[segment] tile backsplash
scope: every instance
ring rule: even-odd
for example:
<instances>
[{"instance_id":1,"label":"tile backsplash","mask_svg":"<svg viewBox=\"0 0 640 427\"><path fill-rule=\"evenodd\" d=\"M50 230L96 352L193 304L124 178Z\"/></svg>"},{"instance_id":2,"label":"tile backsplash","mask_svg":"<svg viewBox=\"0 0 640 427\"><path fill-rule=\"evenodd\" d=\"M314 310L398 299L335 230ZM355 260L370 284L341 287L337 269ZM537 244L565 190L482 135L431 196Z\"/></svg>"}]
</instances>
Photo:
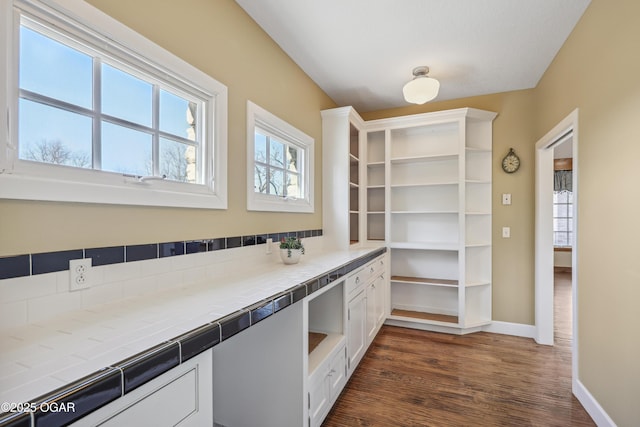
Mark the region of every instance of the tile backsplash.
<instances>
[{"instance_id":1,"label":"tile backsplash","mask_svg":"<svg viewBox=\"0 0 640 427\"><path fill-rule=\"evenodd\" d=\"M36 323L69 311L83 309L133 296L162 290L232 273L233 258L239 256L237 251L249 251L261 254L265 252L262 245L270 238L277 243L282 237L295 236L305 238L322 236L322 230L318 229L255 235L237 236L209 239L81 249L0 257L0 329L16 327L30 323ZM90 288L69 292L69 260L83 258L92 258Z\"/></svg>"}]
</instances>

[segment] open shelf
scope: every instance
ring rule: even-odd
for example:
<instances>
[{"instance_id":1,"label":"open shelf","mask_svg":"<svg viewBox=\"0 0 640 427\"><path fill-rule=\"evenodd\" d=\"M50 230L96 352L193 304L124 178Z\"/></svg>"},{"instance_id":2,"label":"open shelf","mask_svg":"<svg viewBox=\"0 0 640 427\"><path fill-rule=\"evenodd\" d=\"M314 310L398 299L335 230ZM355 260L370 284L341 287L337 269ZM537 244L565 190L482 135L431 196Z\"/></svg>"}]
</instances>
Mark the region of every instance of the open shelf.
<instances>
[{"instance_id":1,"label":"open shelf","mask_svg":"<svg viewBox=\"0 0 640 427\"><path fill-rule=\"evenodd\" d=\"M424 312L417 311L403 310L394 308L391 312L391 318L397 320L423 321L425 321L428 323L442 323L458 325L458 316L445 315L441 314Z\"/></svg>"},{"instance_id":2,"label":"open shelf","mask_svg":"<svg viewBox=\"0 0 640 427\"><path fill-rule=\"evenodd\" d=\"M390 159L391 164L409 163L426 162L448 160L457 160L458 154L454 153L452 154L435 154L431 155L411 156L395 157Z\"/></svg>"},{"instance_id":3,"label":"open shelf","mask_svg":"<svg viewBox=\"0 0 640 427\"><path fill-rule=\"evenodd\" d=\"M428 278L424 278L404 276L392 276L390 281L404 283L421 284L434 286L457 287L459 284L458 280L440 279Z\"/></svg>"}]
</instances>

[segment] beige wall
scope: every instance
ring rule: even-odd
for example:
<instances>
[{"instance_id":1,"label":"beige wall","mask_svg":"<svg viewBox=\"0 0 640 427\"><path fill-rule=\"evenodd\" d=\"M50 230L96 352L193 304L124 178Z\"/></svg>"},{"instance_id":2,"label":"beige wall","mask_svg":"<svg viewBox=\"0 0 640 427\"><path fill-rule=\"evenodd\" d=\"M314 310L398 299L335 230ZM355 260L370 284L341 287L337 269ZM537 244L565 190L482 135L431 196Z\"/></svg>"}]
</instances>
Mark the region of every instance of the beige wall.
<instances>
[{"instance_id":1,"label":"beige wall","mask_svg":"<svg viewBox=\"0 0 640 427\"><path fill-rule=\"evenodd\" d=\"M229 88L229 158L229 207L226 211L75 204L0 200L0 256L78 248L166 241L322 228L321 173L321 123L320 110L335 107L334 103L255 23L233 0L191 0L171 1L141 0L90 0L91 3L178 56L209 74ZM254 213L246 211L246 104L248 98L316 139L315 214Z\"/></svg>"},{"instance_id":2,"label":"beige wall","mask_svg":"<svg viewBox=\"0 0 640 427\"><path fill-rule=\"evenodd\" d=\"M539 138L575 108L579 108L578 183L579 187L578 218L578 312L579 378L618 426L637 426L640 419L640 338L640 266L637 243L640 239L640 169L637 164L640 157L640 56L638 52L640 4L637 0L592 0L590 6L535 90L537 109L536 134Z\"/></svg>"}]
</instances>

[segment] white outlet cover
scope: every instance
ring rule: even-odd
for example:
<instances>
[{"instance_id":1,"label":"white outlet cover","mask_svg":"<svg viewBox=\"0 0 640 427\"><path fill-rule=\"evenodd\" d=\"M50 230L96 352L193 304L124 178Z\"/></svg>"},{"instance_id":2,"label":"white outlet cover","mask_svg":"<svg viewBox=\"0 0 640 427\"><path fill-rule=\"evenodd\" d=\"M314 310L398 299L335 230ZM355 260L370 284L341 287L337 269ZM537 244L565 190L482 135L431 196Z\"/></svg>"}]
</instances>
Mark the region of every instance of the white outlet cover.
<instances>
[{"instance_id":1,"label":"white outlet cover","mask_svg":"<svg viewBox=\"0 0 640 427\"><path fill-rule=\"evenodd\" d=\"M84 258L80 259L70 260L69 265L69 290L74 291L90 287L91 279L92 258Z\"/></svg>"}]
</instances>

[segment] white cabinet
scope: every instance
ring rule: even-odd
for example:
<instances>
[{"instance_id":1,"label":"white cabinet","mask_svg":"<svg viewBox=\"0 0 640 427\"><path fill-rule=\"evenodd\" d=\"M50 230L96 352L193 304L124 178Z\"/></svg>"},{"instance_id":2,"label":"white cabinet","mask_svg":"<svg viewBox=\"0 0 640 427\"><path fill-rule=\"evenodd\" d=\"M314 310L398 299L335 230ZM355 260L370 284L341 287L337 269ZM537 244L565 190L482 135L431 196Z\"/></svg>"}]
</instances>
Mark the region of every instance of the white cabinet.
<instances>
[{"instance_id":1,"label":"white cabinet","mask_svg":"<svg viewBox=\"0 0 640 427\"><path fill-rule=\"evenodd\" d=\"M350 376L357 366L385 320L385 310L387 290L386 256L383 255L351 274L346 281L346 290L348 302L347 311L347 357L348 375Z\"/></svg>"},{"instance_id":2,"label":"white cabinet","mask_svg":"<svg viewBox=\"0 0 640 427\"><path fill-rule=\"evenodd\" d=\"M350 376L357 366L367 349L366 310L367 303L366 292L362 287L348 303L347 339L348 359L348 371Z\"/></svg>"},{"instance_id":3,"label":"white cabinet","mask_svg":"<svg viewBox=\"0 0 640 427\"><path fill-rule=\"evenodd\" d=\"M491 322L491 235L492 123L496 113L467 108L368 121L363 121L351 107L323 111L323 149L326 153L325 162L337 158L337 152L345 152L357 128L359 137L358 166L358 194L359 242L383 241L390 249L390 292L385 310L389 312L388 324L457 333L472 332ZM355 182L345 175L356 176L353 168L343 164L329 163L323 165L325 198L324 222L332 239L338 240L341 230L336 224L348 224L348 217L354 218L354 209L340 197L332 198L332 192ZM366 306L376 306L373 289L368 289L364 296ZM371 314L369 330L373 331L373 318ZM349 354L357 355L357 349L349 349ZM354 301L353 311L359 309Z\"/></svg>"},{"instance_id":4,"label":"white cabinet","mask_svg":"<svg viewBox=\"0 0 640 427\"><path fill-rule=\"evenodd\" d=\"M121 398L77 421L73 426L102 426L106 427L133 426L200 426L213 424L212 369L212 350L207 350L146 384L132 391Z\"/></svg>"},{"instance_id":5,"label":"white cabinet","mask_svg":"<svg viewBox=\"0 0 640 427\"><path fill-rule=\"evenodd\" d=\"M322 111L323 125L323 157L323 200L327 201L323 206L323 235L326 242L332 247L344 249L363 240L365 227L364 210L365 189L362 167L365 162L362 156L364 152L362 148L366 135L362 130L364 122L352 107L346 107Z\"/></svg>"},{"instance_id":6,"label":"white cabinet","mask_svg":"<svg viewBox=\"0 0 640 427\"><path fill-rule=\"evenodd\" d=\"M309 378L309 427L320 426L326 416L345 385L347 377L346 366L346 352L345 341L344 338L341 342L323 363L315 369Z\"/></svg>"}]
</instances>

